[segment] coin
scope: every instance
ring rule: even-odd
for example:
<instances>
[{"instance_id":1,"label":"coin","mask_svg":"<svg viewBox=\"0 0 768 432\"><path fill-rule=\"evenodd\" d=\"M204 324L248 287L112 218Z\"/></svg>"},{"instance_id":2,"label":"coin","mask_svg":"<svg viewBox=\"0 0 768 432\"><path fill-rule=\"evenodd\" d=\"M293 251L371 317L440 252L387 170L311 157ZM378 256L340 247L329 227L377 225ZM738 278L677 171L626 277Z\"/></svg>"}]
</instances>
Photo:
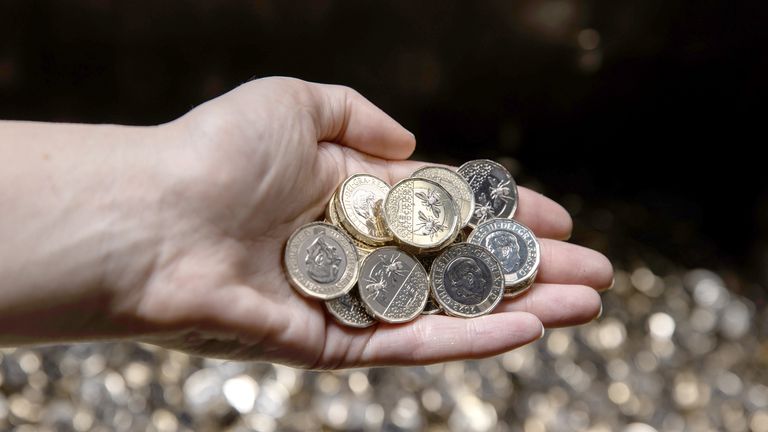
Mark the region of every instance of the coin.
<instances>
[{"instance_id":1,"label":"coin","mask_svg":"<svg viewBox=\"0 0 768 432\"><path fill-rule=\"evenodd\" d=\"M332 224L344 230L344 226L340 222L338 214L336 211L337 194L335 192L326 208L325 219ZM374 249L374 247L362 242L356 238L350 235L351 240L357 250L360 261ZM344 231L348 234L350 233Z\"/></svg>"},{"instance_id":2,"label":"coin","mask_svg":"<svg viewBox=\"0 0 768 432\"><path fill-rule=\"evenodd\" d=\"M498 305L504 295L504 277L501 265L492 253L480 246L468 243L459 243L448 248L433 262L430 275L432 294L443 309L446 314L467 318L479 316L489 313Z\"/></svg>"},{"instance_id":3,"label":"coin","mask_svg":"<svg viewBox=\"0 0 768 432\"><path fill-rule=\"evenodd\" d=\"M423 311L422 310L422 315L430 315L442 313L442 309L438 302L434 299L432 295L429 295Z\"/></svg>"},{"instance_id":4,"label":"coin","mask_svg":"<svg viewBox=\"0 0 768 432\"><path fill-rule=\"evenodd\" d=\"M491 219L480 224L469 236L468 242L484 247L498 259L503 269L505 280L505 294L509 296L518 295L530 287L537 273L540 261L540 246L535 236L531 230L519 222L509 219Z\"/></svg>"},{"instance_id":5,"label":"coin","mask_svg":"<svg viewBox=\"0 0 768 432\"><path fill-rule=\"evenodd\" d=\"M325 301L325 306L332 316L340 323L351 327L364 328L369 327L376 323L376 320L366 312L365 307L360 299L357 286L347 293L335 299Z\"/></svg>"},{"instance_id":6,"label":"coin","mask_svg":"<svg viewBox=\"0 0 768 432\"><path fill-rule=\"evenodd\" d=\"M444 188L434 181L420 178L407 178L394 185L387 196L384 205L384 214L387 225L397 241L409 248L416 249L421 252L440 247L446 244L454 238L458 229L458 211L452 197Z\"/></svg>"},{"instance_id":7,"label":"coin","mask_svg":"<svg viewBox=\"0 0 768 432\"><path fill-rule=\"evenodd\" d=\"M336 213L341 224L352 236L358 240L371 245L381 245L392 240L392 236L388 231L384 223L382 215L382 206L390 186L382 180L368 174L355 174L346 179L340 186L336 196L337 198L335 202Z\"/></svg>"},{"instance_id":8,"label":"coin","mask_svg":"<svg viewBox=\"0 0 768 432\"><path fill-rule=\"evenodd\" d=\"M453 198L459 209L459 229L466 227L474 211L474 192L464 178L453 170L444 167L432 166L426 166L415 171L410 177L416 177L425 178L436 182L446 189Z\"/></svg>"},{"instance_id":9,"label":"coin","mask_svg":"<svg viewBox=\"0 0 768 432\"><path fill-rule=\"evenodd\" d=\"M429 286L427 273L422 266L414 257L397 247L388 246L376 249L363 260L360 271L359 287L361 299L368 312L379 320L391 323L400 323L412 320L423 311L429 292Z\"/></svg>"},{"instance_id":10,"label":"coin","mask_svg":"<svg viewBox=\"0 0 768 432\"><path fill-rule=\"evenodd\" d=\"M473 160L459 166L458 173L466 179L473 191L475 204L473 215L469 223L472 228L489 219L496 218L510 218L514 216L518 201L518 193L516 184L510 173L500 164L490 160Z\"/></svg>"},{"instance_id":11,"label":"coin","mask_svg":"<svg viewBox=\"0 0 768 432\"><path fill-rule=\"evenodd\" d=\"M289 281L302 295L326 300L338 297L346 293L354 286L358 276L358 259L357 252L350 238L338 228L325 222L313 222L298 228L288 239L284 255L284 261Z\"/></svg>"}]
</instances>

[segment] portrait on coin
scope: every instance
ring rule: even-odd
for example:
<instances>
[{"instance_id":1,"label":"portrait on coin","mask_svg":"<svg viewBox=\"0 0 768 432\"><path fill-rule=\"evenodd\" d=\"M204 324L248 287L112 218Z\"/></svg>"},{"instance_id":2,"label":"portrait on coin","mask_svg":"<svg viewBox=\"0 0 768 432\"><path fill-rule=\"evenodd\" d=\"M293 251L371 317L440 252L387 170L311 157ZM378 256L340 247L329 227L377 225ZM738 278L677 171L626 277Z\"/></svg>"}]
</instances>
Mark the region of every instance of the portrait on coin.
<instances>
[{"instance_id":1,"label":"portrait on coin","mask_svg":"<svg viewBox=\"0 0 768 432\"><path fill-rule=\"evenodd\" d=\"M491 278L490 272L488 268L471 257L459 257L451 262L447 267L445 273L445 287L450 296L455 300L461 303L469 305L479 303L489 294L491 287L489 282Z\"/></svg>"},{"instance_id":2,"label":"portrait on coin","mask_svg":"<svg viewBox=\"0 0 768 432\"><path fill-rule=\"evenodd\" d=\"M501 263L505 273L513 273L518 271L524 263L523 257L527 254L526 248L524 242L513 233L508 231L496 231L491 233L485 238L483 246L491 252Z\"/></svg>"},{"instance_id":3,"label":"portrait on coin","mask_svg":"<svg viewBox=\"0 0 768 432\"><path fill-rule=\"evenodd\" d=\"M335 282L339 278L342 268L342 259L338 253L339 247L334 240L327 238L323 233L319 233L306 249L306 255L304 260L307 275L315 281L319 283L326 284Z\"/></svg>"}]
</instances>

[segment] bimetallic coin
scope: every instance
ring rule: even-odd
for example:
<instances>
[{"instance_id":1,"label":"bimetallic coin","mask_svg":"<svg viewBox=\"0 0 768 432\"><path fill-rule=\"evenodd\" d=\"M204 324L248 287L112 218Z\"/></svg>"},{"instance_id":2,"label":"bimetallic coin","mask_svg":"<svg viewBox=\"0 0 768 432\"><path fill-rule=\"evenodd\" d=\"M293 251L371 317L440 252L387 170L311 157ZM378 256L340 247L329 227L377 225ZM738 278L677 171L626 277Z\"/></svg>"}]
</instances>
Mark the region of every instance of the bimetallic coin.
<instances>
[{"instance_id":1,"label":"bimetallic coin","mask_svg":"<svg viewBox=\"0 0 768 432\"><path fill-rule=\"evenodd\" d=\"M394 185L387 196L384 205L384 214L387 225L397 241L408 248L416 249L420 252L436 249L444 245L455 237L458 229L458 210L450 194L436 182L421 178L407 178Z\"/></svg>"},{"instance_id":2,"label":"bimetallic coin","mask_svg":"<svg viewBox=\"0 0 768 432\"><path fill-rule=\"evenodd\" d=\"M335 204L337 200L337 194L334 192L326 207L325 214L325 220L334 225L341 228L341 223L336 212L335 208Z\"/></svg>"},{"instance_id":3,"label":"bimetallic coin","mask_svg":"<svg viewBox=\"0 0 768 432\"><path fill-rule=\"evenodd\" d=\"M494 218L510 218L514 216L518 201L518 193L516 184L510 173L500 164L490 160L473 160L459 166L458 173L466 179L473 191L475 204L473 215L468 225L474 227L487 220Z\"/></svg>"},{"instance_id":4,"label":"bimetallic coin","mask_svg":"<svg viewBox=\"0 0 768 432\"><path fill-rule=\"evenodd\" d=\"M359 293L357 288L353 288L351 291L335 299L325 301L325 305L330 314L339 322L344 325L352 327L361 328L369 327L376 323L375 319L367 313L359 297Z\"/></svg>"},{"instance_id":5,"label":"bimetallic coin","mask_svg":"<svg viewBox=\"0 0 768 432\"><path fill-rule=\"evenodd\" d=\"M337 195L334 193L326 209L326 220L332 224L344 230L344 226L340 222L336 209ZM369 253L374 250L374 247L360 241L350 235L350 237L357 250L360 261Z\"/></svg>"},{"instance_id":6,"label":"bimetallic coin","mask_svg":"<svg viewBox=\"0 0 768 432\"><path fill-rule=\"evenodd\" d=\"M392 236L386 228L382 215L382 205L390 189L387 183L373 176L365 174L355 174L346 179L341 185L336 195L336 213L341 224L352 236L358 240L371 245L381 245L392 240Z\"/></svg>"},{"instance_id":7,"label":"bimetallic coin","mask_svg":"<svg viewBox=\"0 0 768 432\"><path fill-rule=\"evenodd\" d=\"M441 313L442 309L435 299L430 295L429 295L423 311L422 310L422 315L432 315Z\"/></svg>"},{"instance_id":8,"label":"bimetallic coin","mask_svg":"<svg viewBox=\"0 0 768 432\"><path fill-rule=\"evenodd\" d=\"M540 246L534 234L530 229L518 222L510 219L492 219L478 225L468 238L468 242L484 247L496 257L502 266L505 279L506 295L510 296L519 295L531 286L536 276L540 261Z\"/></svg>"},{"instance_id":9,"label":"bimetallic coin","mask_svg":"<svg viewBox=\"0 0 768 432\"><path fill-rule=\"evenodd\" d=\"M361 299L367 311L377 319L390 323L400 323L410 321L419 315L423 310L429 294L429 286L427 273L421 265L413 256L394 246L389 246L376 249L363 260L360 271L360 279L358 283Z\"/></svg>"},{"instance_id":10,"label":"bimetallic coin","mask_svg":"<svg viewBox=\"0 0 768 432\"><path fill-rule=\"evenodd\" d=\"M446 189L453 198L459 209L459 229L467 226L474 212L474 192L464 178L453 170L444 167L428 166L419 169L413 173L411 177L416 177L425 178L436 182Z\"/></svg>"},{"instance_id":11,"label":"bimetallic coin","mask_svg":"<svg viewBox=\"0 0 768 432\"><path fill-rule=\"evenodd\" d=\"M288 240L284 255L284 261L289 281L300 293L306 296L326 300L338 297L348 292L354 285L358 277L358 257L357 252L350 238L337 227L323 222L314 222L305 225L296 230Z\"/></svg>"},{"instance_id":12,"label":"bimetallic coin","mask_svg":"<svg viewBox=\"0 0 768 432\"><path fill-rule=\"evenodd\" d=\"M488 314L498 305L504 295L504 277L501 265L495 257L483 247L468 243L459 243L448 248L439 256L435 260L430 271L432 294L447 315L470 318Z\"/></svg>"}]
</instances>

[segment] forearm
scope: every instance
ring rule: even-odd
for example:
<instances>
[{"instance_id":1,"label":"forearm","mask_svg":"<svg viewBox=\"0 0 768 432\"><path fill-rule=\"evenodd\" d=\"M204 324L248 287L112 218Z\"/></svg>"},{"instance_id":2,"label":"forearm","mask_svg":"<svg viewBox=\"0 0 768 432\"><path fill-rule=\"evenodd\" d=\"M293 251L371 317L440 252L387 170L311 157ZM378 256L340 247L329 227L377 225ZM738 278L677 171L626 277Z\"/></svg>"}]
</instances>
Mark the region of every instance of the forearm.
<instances>
[{"instance_id":1,"label":"forearm","mask_svg":"<svg viewBox=\"0 0 768 432\"><path fill-rule=\"evenodd\" d=\"M126 329L107 316L119 315L120 304L115 304L115 292L124 293L139 286L154 258L156 236L147 217L148 207L158 204L153 178L151 137L158 133L155 128L18 122L0 122L0 275L0 346L73 339L120 336Z\"/></svg>"}]
</instances>

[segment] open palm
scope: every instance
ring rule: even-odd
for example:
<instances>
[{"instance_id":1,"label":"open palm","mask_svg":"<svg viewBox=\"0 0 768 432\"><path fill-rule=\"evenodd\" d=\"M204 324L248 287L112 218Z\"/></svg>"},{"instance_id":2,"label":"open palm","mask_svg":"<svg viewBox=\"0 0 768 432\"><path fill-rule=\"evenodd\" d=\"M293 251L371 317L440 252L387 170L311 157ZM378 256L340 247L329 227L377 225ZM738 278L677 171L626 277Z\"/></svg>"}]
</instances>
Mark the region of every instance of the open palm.
<instances>
[{"instance_id":1,"label":"open palm","mask_svg":"<svg viewBox=\"0 0 768 432\"><path fill-rule=\"evenodd\" d=\"M302 297L289 285L282 265L283 248L290 234L299 226L319 218L335 187L350 174L367 172L392 184L425 164L405 160L415 148L415 137L360 95L345 87L314 84L288 78L270 78L251 82L201 106L167 126L177 138L163 155L173 160L178 169L168 187L166 203L161 207L163 226L162 252L140 294L130 302L134 314L151 329L143 339L163 346L216 357L273 361L309 368L332 368L378 364L418 364L494 355L539 339L544 327L579 324L591 320L600 312L600 298L596 291L610 285L612 278L611 264L600 253L556 240L569 237L572 220L558 204L534 192L521 188L517 218L542 237L542 261L536 286L525 295L502 303L494 314L470 320L443 316L424 316L404 325L379 324L363 330L340 326L324 310L322 302Z\"/></svg>"}]
</instances>

